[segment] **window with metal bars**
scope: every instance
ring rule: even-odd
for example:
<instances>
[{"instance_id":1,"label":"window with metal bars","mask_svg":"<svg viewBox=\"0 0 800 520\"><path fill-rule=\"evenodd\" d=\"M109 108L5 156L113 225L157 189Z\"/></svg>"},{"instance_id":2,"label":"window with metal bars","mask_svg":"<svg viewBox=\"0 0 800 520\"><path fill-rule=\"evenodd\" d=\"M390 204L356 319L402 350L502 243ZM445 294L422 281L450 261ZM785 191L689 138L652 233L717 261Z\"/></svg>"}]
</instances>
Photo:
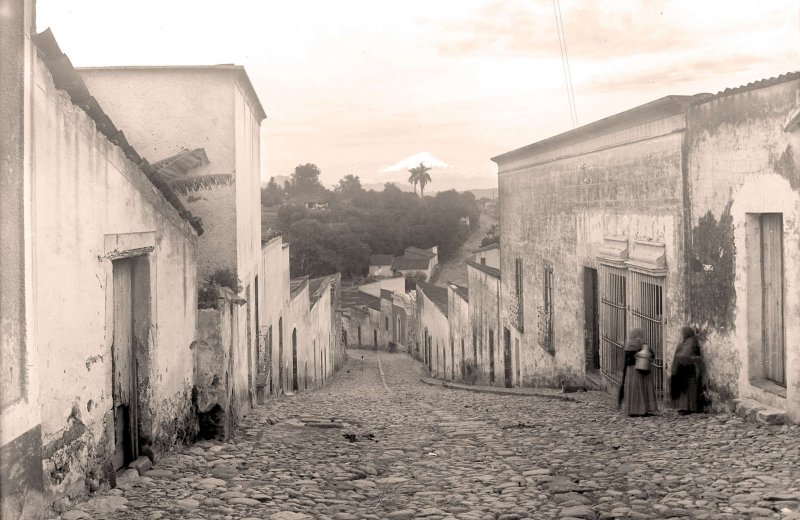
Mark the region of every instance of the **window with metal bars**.
<instances>
[{"instance_id":1,"label":"window with metal bars","mask_svg":"<svg viewBox=\"0 0 800 520\"><path fill-rule=\"evenodd\" d=\"M651 373L653 377L657 396L663 399L665 387L664 364L663 331L664 320L663 297L665 276L655 276L630 269L629 276L630 328L642 328L644 340L650 347L653 356Z\"/></svg>"},{"instance_id":2,"label":"window with metal bars","mask_svg":"<svg viewBox=\"0 0 800 520\"><path fill-rule=\"evenodd\" d=\"M554 344L553 317L554 313L553 288L553 269L551 265L545 264L543 272L543 305L539 308L538 317L539 324L538 333L538 342L540 346L552 354L555 350Z\"/></svg>"},{"instance_id":3,"label":"window with metal bars","mask_svg":"<svg viewBox=\"0 0 800 520\"><path fill-rule=\"evenodd\" d=\"M624 363L624 346L627 335L627 269L601 264L600 269L600 332L600 344L601 372L616 383L620 384Z\"/></svg>"}]
</instances>

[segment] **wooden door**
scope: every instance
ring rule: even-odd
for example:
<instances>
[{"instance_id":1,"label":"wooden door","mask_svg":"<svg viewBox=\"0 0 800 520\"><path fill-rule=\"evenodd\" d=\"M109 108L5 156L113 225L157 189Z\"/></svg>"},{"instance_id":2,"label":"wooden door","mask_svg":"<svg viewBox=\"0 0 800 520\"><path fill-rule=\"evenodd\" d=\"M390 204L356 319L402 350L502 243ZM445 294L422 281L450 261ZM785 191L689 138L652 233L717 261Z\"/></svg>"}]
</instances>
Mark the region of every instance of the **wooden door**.
<instances>
[{"instance_id":1,"label":"wooden door","mask_svg":"<svg viewBox=\"0 0 800 520\"><path fill-rule=\"evenodd\" d=\"M493 383L495 382L495 374L494 351L494 331L490 329L488 337L488 348L489 358L490 382Z\"/></svg>"},{"instance_id":2,"label":"wooden door","mask_svg":"<svg viewBox=\"0 0 800 520\"><path fill-rule=\"evenodd\" d=\"M138 434L136 416L137 405L136 398L138 394L134 352L133 347L134 340L133 303L133 262L129 260L121 260L113 263L113 329L112 352L112 390L115 434L114 469L118 470L133 460L137 450Z\"/></svg>"},{"instance_id":3,"label":"wooden door","mask_svg":"<svg viewBox=\"0 0 800 520\"><path fill-rule=\"evenodd\" d=\"M584 338L585 344L586 366L587 370L595 370L600 368L598 304L597 289L597 270L588 267L584 267Z\"/></svg>"},{"instance_id":4,"label":"wooden door","mask_svg":"<svg viewBox=\"0 0 800 520\"><path fill-rule=\"evenodd\" d=\"M779 213L761 214L762 289L762 337L764 372L765 377L780 385L786 385L785 373L784 316L782 214Z\"/></svg>"}]
</instances>

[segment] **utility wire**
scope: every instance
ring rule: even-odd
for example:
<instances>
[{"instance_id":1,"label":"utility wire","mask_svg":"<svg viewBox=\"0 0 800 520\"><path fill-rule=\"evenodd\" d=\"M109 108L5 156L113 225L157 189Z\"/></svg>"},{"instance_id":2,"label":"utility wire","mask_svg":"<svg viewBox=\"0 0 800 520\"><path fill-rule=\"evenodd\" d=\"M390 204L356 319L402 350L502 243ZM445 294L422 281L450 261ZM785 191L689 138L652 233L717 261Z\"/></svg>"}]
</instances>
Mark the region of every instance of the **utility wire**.
<instances>
[{"instance_id":1,"label":"utility wire","mask_svg":"<svg viewBox=\"0 0 800 520\"><path fill-rule=\"evenodd\" d=\"M569 63L566 40L561 13L559 0L553 0L554 13L556 20L563 68L567 93L571 120L574 128L578 126L578 120L573 87Z\"/></svg>"}]
</instances>

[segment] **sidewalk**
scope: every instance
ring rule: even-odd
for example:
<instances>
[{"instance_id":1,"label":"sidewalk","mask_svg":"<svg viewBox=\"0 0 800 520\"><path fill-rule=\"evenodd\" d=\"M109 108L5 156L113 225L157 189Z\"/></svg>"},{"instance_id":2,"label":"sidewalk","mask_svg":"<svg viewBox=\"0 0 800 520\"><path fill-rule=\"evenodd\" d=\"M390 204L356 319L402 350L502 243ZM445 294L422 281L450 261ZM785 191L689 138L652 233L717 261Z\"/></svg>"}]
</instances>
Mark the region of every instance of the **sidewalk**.
<instances>
[{"instance_id":1,"label":"sidewalk","mask_svg":"<svg viewBox=\"0 0 800 520\"><path fill-rule=\"evenodd\" d=\"M518 387L508 388L489 386L484 386L470 385L448 381L444 381L429 377L422 377L421 381L426 384L433 386L441 386L448 388L481 393L488 393L502 395L510 395L536 397L566 401L575 401L577 400L559 390L546 388L532 388Z\"/></svg>"}]
</instances>

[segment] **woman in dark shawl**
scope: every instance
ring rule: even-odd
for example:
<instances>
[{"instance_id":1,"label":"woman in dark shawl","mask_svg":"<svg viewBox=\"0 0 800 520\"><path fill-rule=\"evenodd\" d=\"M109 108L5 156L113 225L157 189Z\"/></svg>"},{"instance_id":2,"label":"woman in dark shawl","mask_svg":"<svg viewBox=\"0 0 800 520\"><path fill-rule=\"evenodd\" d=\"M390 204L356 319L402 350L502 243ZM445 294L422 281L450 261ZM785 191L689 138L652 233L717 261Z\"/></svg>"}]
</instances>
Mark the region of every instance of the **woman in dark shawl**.
<instances>
[{"instance_id":1,"label":"woman in dark shawl","mask_svg":"<svg viewBox=\"0 0 800 520\"><path fill-rule=\"evenodd\" d=\"M639 328L634 328L630 332L624 351L624 363L623 374L617 403L628 416L643 416L654 414L658 409L653 378L650 370L644 371L635 369L636 355L641 349L644 343L643 331Z\"/></svg>"},{"instance_id":2,"label":"woman in dark shawl","mask_svg":"<svg viewBox=\"0 0 800 520\"><path fill-rule=\"evenodd\" d=\"M703 373L703 366L701 353L698 340L693 329L688 326L684 326L681 331L682 339L681 343L677 346L673 360L670 382L670 391L675 409L682 414L702 412L705 406L702 383Z\"/></svg>"}]
</instances>

